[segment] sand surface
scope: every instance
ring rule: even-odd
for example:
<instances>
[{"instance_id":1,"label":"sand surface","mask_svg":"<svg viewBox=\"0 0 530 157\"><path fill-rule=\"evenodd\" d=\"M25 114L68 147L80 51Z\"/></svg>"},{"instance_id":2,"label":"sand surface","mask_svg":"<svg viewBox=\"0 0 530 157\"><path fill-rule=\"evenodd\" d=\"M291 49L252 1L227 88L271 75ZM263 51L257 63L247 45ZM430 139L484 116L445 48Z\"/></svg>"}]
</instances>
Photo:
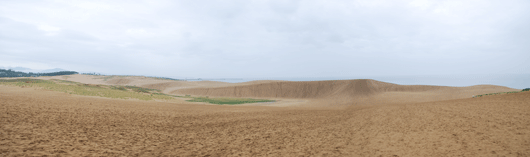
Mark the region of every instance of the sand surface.
<instances>
[{"instance_id":1,"label":"sand surface","mask_svg":"<svg viewBox=\"0 0 530 157\"><path fill-rule=\"evenodd\" d=\"M257 84L267 82L278 82L276 81L253 81L241 83L231 83L212 81L179 81L139 76L104 76L90 75L76 74L74 75L62 76L40 77L30 78L33 79L42 79L47 80L54 79L65 80L83 83L88 84L116 85L127 86L136 86L154 89L158 89L165 93L170 93L175 90L189 88L193 88L206 87L210 88L215 87L221 87L239 85L246 85ZM10 79L17 79L15 78L7 78Z\"/></svg>"},{"instance_id":2,"label":"sand surface","mask_svg":"<svg viewBox=\"0 0 530 157\"><path fill-rule=\"evenodd\" d=\"M204 105L199 103L123 100L71 95L63 93L30 88L0 86L0 156L41 156L45 155L80 156L530 156L530 92L469 98L474 94L516 90L500 86L486 85L466 87L422 86L404 86L369 80L355 80L304 82L270 81L230 84L214 82L181 82L162 80L143 80L135 78L94 79L79 75L66 79L91 81L95 84L134 84L146 86L168 83L159 87L166 92L216 96L253 97L269 97L283 100L284 105L259 106L246 104L237 106L219 105Z\"/></svg>"},{"instance_id":3,"label":"sand surface","mask_svg":"<svg viewBox=\"0 0 530 157\"><path fill-rule=\"evenodd\" d=\"M499 92L519 91L519 89L514 89L506 87L493 85L480 85L465 87L432 86L426 85L402 85L394 84L367 79L361 79L357 80L343 80L321 81L286 81L264 82L255 82L247 84L235 84L231 86L226 86L186 88L174 90L168 93L173 94L182 95L186 94L198 96L229 97L266 98L273 99L290 99L309 100L316 103L308 104L305 106L325 106L329 107L338 106L350 106L353 104L394 104L424 102L435 101L470 98L476 95Z\"/></svg>"}]
</instances>

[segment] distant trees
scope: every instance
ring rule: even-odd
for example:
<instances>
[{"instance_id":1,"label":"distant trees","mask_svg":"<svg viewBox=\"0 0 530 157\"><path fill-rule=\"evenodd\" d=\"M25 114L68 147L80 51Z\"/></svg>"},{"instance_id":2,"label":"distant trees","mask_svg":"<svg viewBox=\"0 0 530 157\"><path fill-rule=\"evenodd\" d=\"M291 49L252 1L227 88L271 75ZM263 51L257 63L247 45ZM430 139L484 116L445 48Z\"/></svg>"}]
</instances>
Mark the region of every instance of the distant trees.
<instances>
[{"instance_id":1,"label":"distant trees","mask_svg":"<svg viewBox=\"0 0 530 157\"><path fill-rule=\"evenodd\" d=\"M530 88L526 88L521 91L530 91Z\"/></svg>"},{"instance_id":2,"label":"distant trees","mask_svg":"<svg viewBox=\"0 0 530 157\"><path fill-rule=\"evenodd\" d=\"M78 74L78 72L72 71L64 71L48 73L35 73L29 72L29 73L14 71L10 69L0 69L0 77L29 77L48 76L54 76L67 75Z\"/></svg>"},{"instance_id":3,"label":"distant trees","mask_svg":"<svg viewBox=\"0 0 530 157\"><path fill-rule=\"evenodd\" d=\"M184 81L181 79L177 79L165 77L150 76L138 75L108 75L92 72L94 73L80 73L84 75L89 75L104 76L132 76L149 77L159 79L173 80L178 81Z\"/></svg>"},{"instance_id":4,"label":"distant trees","mask_svg":"<svg viewBox=\"0 0 530 157\"><path fill-rule=\"evenodd\" d=\"M94 73L81 73L84 75L101 75L103 74L92 72Z\"/></svg>"}]
</instances>

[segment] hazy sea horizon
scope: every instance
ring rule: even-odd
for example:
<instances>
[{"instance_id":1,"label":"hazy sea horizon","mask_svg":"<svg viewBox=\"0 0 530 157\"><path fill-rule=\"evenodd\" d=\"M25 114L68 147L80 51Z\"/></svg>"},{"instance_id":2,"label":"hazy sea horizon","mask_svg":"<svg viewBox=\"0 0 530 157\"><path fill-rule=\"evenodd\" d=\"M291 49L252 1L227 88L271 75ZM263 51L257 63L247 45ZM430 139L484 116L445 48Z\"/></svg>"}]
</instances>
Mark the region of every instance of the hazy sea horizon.
<instances>
[{"instance_id":1,"label":"hazy sea horizon","mask_svg":"<svg viewBox=\"0 0 530 157\"><path fill-rule=\"evenodd\" d=\"M206 78L200 80L218 81L223 82L236 83L260 80L274 80L297 81L311 81L334 80L368 79L371 79L384 82L406 85L426 85L449 86L460 87L478 85L496 85L519 89L530 88L530 74L515 74L495 75L475 74L473 75L469 74L467 75L427 75L405 76L383 76L341 77L274 77L252 78ZM197 80L189 80L193 82Z\"/></svg>"}]
</instances>

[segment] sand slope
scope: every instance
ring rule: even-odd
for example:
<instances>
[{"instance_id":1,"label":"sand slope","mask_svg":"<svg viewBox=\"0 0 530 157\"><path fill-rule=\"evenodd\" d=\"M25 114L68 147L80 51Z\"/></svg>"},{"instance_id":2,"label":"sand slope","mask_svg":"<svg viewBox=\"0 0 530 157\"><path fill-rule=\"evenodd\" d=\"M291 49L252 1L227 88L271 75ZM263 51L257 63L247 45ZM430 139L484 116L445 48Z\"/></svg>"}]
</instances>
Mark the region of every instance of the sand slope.
<instances>
[{"instance_id":1,"label":"sand slope","mask_svg":"<svg viewBox=\"0 0 530 157\"><path fill-rule=\"evenodd\" d=\"M74 96L62 93L24 88L0 86L0 152L0 156L52 156L56 155L67 156L530 156L530 92L451 100L417 103L369 105L371 104L354 105L341 109L318 108L281 107L226 106L166 103L162 102L121 100Z\"/></svg>"},{"instance_id":2,"label":"sand slope","mask_svg":"<svg viewBox=\"0 0 530 157\"><path fill-rule=\"evenodd\" d=\"M391 97L392 94L408 94L411 96L418 95L424 97L430 97L430 100L443 100L472 97L474 95L497 92L515 91L515 89L500 86L488 85L484 85L465 87L431 86L425 85L400 85L373 80L365 79L360 79L356 80L317 81L306 81L294 82L288 81L264 83L245 85L238 85L226 87L202 88L190 88L172 91L173 94L185 94L211 96L232 97L254 97L277 98L291 98L314 99L350 99L371 97L376 96Z\"/></svg>"},{"instance_id":3,"label":"sand slope","mask_svg":"<svg viewBox=\"0 0 530 157\"><path fill-rule=\"evenodd\" d=\"M81 75L68 75L70 76L38 77L36 79L62 79L89 84L120 85L127 85L158 89L167 94L208 96L219 97L239 97L264 98L277 100L277 103L271 104L264 104L270 106L293 106L316 107L322 106L331 107L335 106L342 107L351 105L368 104L413 103L467 98L481 94L500 92L516 91L517 89L491 85L481 85L465 87L430 86L426 85L401 85L366 79L356 80L307 81L288 81L265 80L245 82L241 83L231 83L211 81L178 81L137 76L103 76ZM310 101L315 103L299 103Z\"/></svg>"},{"instance_id":4,"label":"sand slope","mask_svg":"<svg viewBox=\"0 0 530 157\"><path fill-rule=\"evenodd\" d=\"M102 76L80 75L69 75L66 79L72 81L90 84L121 85L127 85L158 89L167 94L177 94L182 95L187 94L205 96L232 97L270 98L279 99L311 99L315 101L326 99L324 102L336 104L347 104L350 102L355 102L360 103L364 101L382 101L391 103L400 102L422 102L468 98L474 95L499 92L516 91L517 89L491 85L481 85L465 87L432 86L426 85L401 85L377 81L368 79L350 80L312 81L282 81L268 80L254 81L239 83L231 83L211 81L177 81L138 76ZM53 77L38 77L38 79L65 79L65 76L55 76Z\"/></svg>"},{"instance_id":5,"label":"sand slope","mask_svg":"<svg viewBox=\"0 0 530 157\"><path fill-rule=\"evenodd\" d=\"M222 82L210 81L179 81L163 79L159 79L150 77L138 76L102 76L88 75L76 74L74 75L63 76L41 77L30 78L33 79L42 79L46 80L55 79L72 81L87 84L117 85L124 86L128 85L131 86L136 86L161 90L165 93L169 93L171 91L179 89L187 88L210 87L217 87L248 84L250 83L243 83L235 84ZM261 82L260 80L255 82ZM14 77L10 79L15 79Z\"/></svg>"}]
</instances>

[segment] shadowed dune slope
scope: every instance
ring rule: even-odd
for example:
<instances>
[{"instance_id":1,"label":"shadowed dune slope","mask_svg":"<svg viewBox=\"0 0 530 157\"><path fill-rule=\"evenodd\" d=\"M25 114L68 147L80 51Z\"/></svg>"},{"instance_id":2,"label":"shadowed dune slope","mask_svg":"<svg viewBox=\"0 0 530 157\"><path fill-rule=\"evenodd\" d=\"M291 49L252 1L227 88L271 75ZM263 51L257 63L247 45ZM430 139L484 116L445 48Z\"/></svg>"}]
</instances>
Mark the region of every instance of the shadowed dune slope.
<instances>
[{"instance_id":1,"label":"shadowed dune slope","mask_svg":"<svg viewBox=\"0 0 530 157\"><path fill-rule=\"evenodd\" d=\"M374 80L345 80L343 81L314 81L292 82L288 81L265 83L247 85L212 88L197 88L177 90L171 93L180 94L205 95L216 96L241 97L268 97L291 98L326 98L338 95L345 95L356 96L369 95L380 92L382 88L372 88L377 84L370 83Z\"/></svg>"},{"instance_id":2,"label":"shadowed dune slope","mask_svg":"<svg viewBox=\"0 0 530 157\"><path fill-rule=\"evenodd\" d=\"M235 97L256 97L279 98L302 98L307 99L338 98L342 99L367 97L389 93L398 93L402 94L406 93L427 95L432 96L443 96L449 98L458 98L471 97L472 95L496 92L514 91L515 89L500 86L488 85L482 85L466 87L429 86L427 85L400 85L373 80L367 79L359 79L357 80L341 80L319 81L305 81L295 82L287 81L235 86L210 88L193 88L176 90L171 92L173 94L186 94L206 96Z\"/></svg>"}]
</instances>

